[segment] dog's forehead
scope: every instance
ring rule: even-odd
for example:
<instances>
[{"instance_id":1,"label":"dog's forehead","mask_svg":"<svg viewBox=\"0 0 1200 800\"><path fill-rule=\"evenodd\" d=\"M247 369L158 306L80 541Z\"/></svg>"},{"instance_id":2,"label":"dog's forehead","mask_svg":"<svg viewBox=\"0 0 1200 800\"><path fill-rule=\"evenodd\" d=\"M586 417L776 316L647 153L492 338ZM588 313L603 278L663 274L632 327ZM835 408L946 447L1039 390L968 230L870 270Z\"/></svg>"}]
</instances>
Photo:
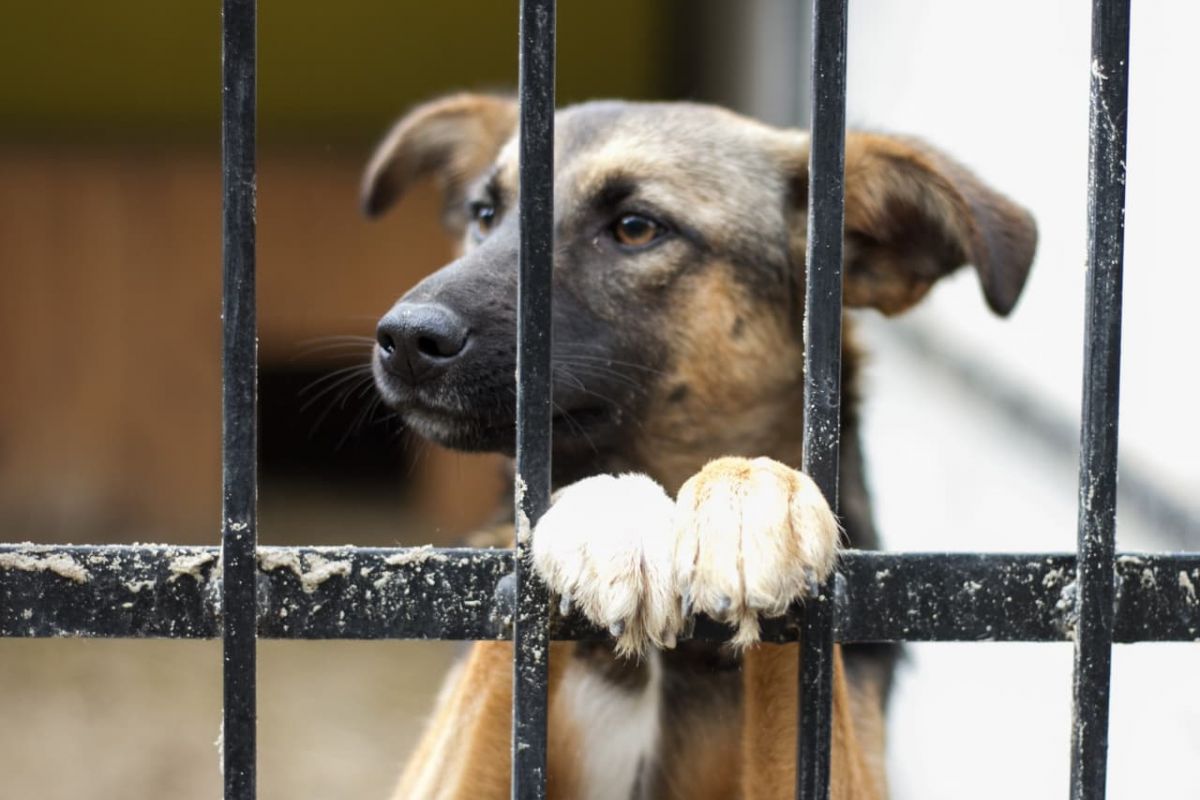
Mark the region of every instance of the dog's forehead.
<instances>
[{"instance_id":1,"label":"dog's forehead","mask_svg":"<svg viewBox=\"0 0 1200 800\"><path fill-rule=\"evenodd\" d=\"M555 145L556 193L568 200L589 194L616 175L634 182L652 182L668 198L712 194L735 203L747 203L777 190L785 178L781 173L782 153L799 145L798 133L781 131L722 108L692 103L642 103L618 101L596 101L561 109L555 116ZM498 155L496 174L510 187L516 183L518 144L515 136Z\"/></svg>"},{"instance_id":2,"label":"dog's forehead","mask_svg":"<svg viewBox=\"0 0 1200 800\"><path fill-rule=\"evenodd\" d=\"M621 101L594 101L561 109L556 116L558 157L567 160L616 145L644 145L660 149L666 157L693 154L699 149L738 150L746 147L759 151L778 134L775 129L720 107L684 102L644 103Z\"/></svg>"}]
</instances>

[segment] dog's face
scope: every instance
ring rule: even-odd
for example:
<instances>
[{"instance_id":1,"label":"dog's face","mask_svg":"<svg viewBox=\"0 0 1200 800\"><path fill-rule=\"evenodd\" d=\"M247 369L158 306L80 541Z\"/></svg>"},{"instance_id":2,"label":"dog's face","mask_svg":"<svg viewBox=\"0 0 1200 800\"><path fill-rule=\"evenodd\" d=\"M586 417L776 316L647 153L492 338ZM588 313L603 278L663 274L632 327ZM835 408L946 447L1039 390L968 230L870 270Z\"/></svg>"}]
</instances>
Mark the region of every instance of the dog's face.
<instances>
[{"instance_id":1,"label":"dog's face","mask_svg":"<svg viewBox=\"0 0 1200 800\"><path fill-rule=\"evenodd\" d=\"M717 108L699 105L598 102L565 109L556 115L553 372L555 477L570 479L601 468L649 471L670 487L715 455L779 455L781 442L799 443L803 366L802 319L808 148L806 134L772 128ZM436 176L445 194L447 226L462 238L461 256L408 292L381 321L374 363L377 386L415 431L448 447L511 453L514 444L516 291L518 250L516 106L508 99L464 94L416 108L393 129L366 172L363 204L370 215L380 214L421 177ZM939 155L917 144L870 135L851 135L847 141L845 302L897 314L920 299L937 279L967 262L976 264L988 303L1005 314L1016 301L1031 262L1036 231L1027 214Z\"/></svg>"}]
</instances>

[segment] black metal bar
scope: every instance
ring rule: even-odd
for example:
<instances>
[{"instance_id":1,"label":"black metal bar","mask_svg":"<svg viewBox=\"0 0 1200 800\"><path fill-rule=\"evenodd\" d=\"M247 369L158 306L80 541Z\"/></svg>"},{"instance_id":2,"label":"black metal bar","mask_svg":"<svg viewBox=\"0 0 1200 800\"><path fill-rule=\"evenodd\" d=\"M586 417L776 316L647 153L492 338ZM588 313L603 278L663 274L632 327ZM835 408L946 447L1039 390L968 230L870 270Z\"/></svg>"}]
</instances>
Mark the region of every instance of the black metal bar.
<instances>
[{"instance_id":1,"label":"black metal bar","mask_svg":"<svg viewBox=\"0 0 1200 800\"><path fill-rule=\"evenodd\" d=\"M512 596L494 593L497 582L513 570L511 550L263 547L258 550L258 636L274 639L417 639L484 640L511 637ZM847 551L841 559L835 608L837 641L992 641L1063 642L1075 634L1076 558L1071 554L890 553ZM0 547L0 637L197 638L220 637L218 547L5 545ZM1114 640L1119 642L1200 640L1200 553L1181 555L1126 553L1118 556ZM574 617L553 628L553 639L595 639L609 636ZM764 620L763 639L778 642L796 640L794 618ZM723 641L731 634L726 627L701 619L692 638Z\"/></svg>"},{"instance_id":2,"label":"black metal bar","mask_svg":"<svg viewBox=\"0 0 1200 800\"><path fill-rule=\"evenodd\" d=\"M221 635L217 612L217 565L220 554L219 547L179 548L160 546L82 546L0 545L0 637L46 637L215 638Z\"/></svg>"},{"instance_id":3,"label":"black metal bar","mask_svg":"<svg viewBox=\"0 0 1200 800\"><path fill-rule=\"evenodd\" d=\"M519 75L520 114L519 153L520 246L518 290L516 496L517 539L515 551L516 611L514 622L514 656L512 734L512 797L516 800L542 800L546 794L547 710L549 662L549 600L547 591L533 571L531 557L532 527L549 505L551 482L551 277L553 261L553 191L555 23L555 0L521 0Z\"/></svg>"},{"instance_id":4,"label":"black metal bar","mask_svg":"<svg viewBox=\"0 0 1200 800\"><path fill-rule=\"evenodd\" d=\"M257 347L255 257L256 207L256 0L223 0L222 100L223 242L223 491L221 559L224 693L222 762L225 800L253 800L256 794L256 640L257 618L256 582L257 426Z\"/></svg>"},{"instance_id":5,"label":"black metal bar","mask_svg":"<svg viewBox=\"0 0 1200 800\"><path fill-rule=\"evenodd\" d=\"M1092 15L1088 264L1086 298L1086 323L1081 436L1078 539L1078 613L1073 690L1071 793L1072 800L1104 800L1106 789L1111 652L1114 622L1114 574L1120 354L1130 0L1094 0Z\"/></svg>"},{"instance_id":6,"label":"black metal bar","mask_svg":"<svg viewBox=\"0 0 1200 800\"><path fill-rule=\"evenodd\" d=\"M811 476L836 512L837 508L840 431L840 399L845 114L846 0L813 0L812 101L804 332L806 351L804 470ZM828 581L818 596L806 603L802 623L796 795L803 800L824 800L829 796L833 652L832 584Z\"/></svg>"}]
</instances>

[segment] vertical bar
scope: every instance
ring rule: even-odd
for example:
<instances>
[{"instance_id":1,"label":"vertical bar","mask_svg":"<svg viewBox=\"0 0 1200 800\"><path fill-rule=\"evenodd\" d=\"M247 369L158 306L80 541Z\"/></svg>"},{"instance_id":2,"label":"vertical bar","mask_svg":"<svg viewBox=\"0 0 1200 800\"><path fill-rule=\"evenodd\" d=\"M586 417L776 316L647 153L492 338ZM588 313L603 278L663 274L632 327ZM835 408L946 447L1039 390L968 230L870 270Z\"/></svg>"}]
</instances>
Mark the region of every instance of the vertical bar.
<instances>
[{"instance_id":1,"label":"vertical bar","mask_svg":"<svg viewBox=\"0 0 1200 800\"><path fill-rule=\"evenodd\" d=\"M551 278L553 251L553 192L555 0L521 0L519 76L520 113L519 156L520 232L517 349L516 548L517 614L515 619L512 733L512 799L517 800L543 800L545 796L549 640L548 635L548 593L531 568L531 528L549 505L551 473Z\"/></svg>"},{"instance_id":2,"label":"vertical bar","mask_svg":"<svg viewBox=\"0 0 1200 800\"><path fill-rule=\"evenodd\" d=\"M1093 0L1092 25L1088 256L1078 524L1077 627L1074 670L1071 787L1072 800L1103 800L1106 788L1111 651L1114 610L1114 571L1120 352L1130 2L1126 0Z\"/></svg>"},{"instance_id":3,"label":"vertical bar","mask_svg":"<svg viewBox=\"0 0 1200 800\"><path fill-rule=\"evenodd\" d=\"M253 800L256 792L256 535L257 363L255 249L256 0L223 0L222 95L223 255L223 451L222 594L224 703L222 760L225 800Z\"/></svg>"},{"instance_id":4,"label":"vertical bar","mask_svg":"<svg viewBox=\"0 0 1200 800\"><path fill-rule=\"evenodd\" d=\"M836 512L839 467L842 277L847 16L846 0L813 0L812 101L806 289L804 332L806 351L804 466ZM797 793L802 800L826 800L829 795L832 694L833 622L832 582L826 583L819 596L806 604L802 623Z\"/></svg>"}]
</instances>

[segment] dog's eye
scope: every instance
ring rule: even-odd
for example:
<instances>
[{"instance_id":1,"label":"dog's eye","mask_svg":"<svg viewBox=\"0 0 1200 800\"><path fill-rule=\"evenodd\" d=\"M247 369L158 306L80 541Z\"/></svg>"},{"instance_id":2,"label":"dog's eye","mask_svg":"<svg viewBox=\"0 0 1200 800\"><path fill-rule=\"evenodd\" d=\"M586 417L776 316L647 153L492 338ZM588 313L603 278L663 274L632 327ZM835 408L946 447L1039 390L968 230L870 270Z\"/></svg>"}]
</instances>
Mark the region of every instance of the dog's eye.
<instances>
[{"instance_id":1,"label":"dog's eye","mask_svg":"<svg viewBox=\"0 0 1200 800\"><path fill-rule=\"evenodd\" d=\"M612 233L617 242L624 247L636 249L646 247L662 236L665 232L665 227L651 218L637 214L628 214L619 218L612 227Z\"/></svg>"},{"instance_id":2,"label":"dog's eye","mask_svg":"<svg viewBox=\"0 0 1200 800\"><path fill-rule=\"evenodd\" d=\"M481 237L490 231L494 224L496 215L496 209L494 205L485 201L473 201L469 207L469 213L474 227L477 234Z\"/></svg>"}]
</instances>

